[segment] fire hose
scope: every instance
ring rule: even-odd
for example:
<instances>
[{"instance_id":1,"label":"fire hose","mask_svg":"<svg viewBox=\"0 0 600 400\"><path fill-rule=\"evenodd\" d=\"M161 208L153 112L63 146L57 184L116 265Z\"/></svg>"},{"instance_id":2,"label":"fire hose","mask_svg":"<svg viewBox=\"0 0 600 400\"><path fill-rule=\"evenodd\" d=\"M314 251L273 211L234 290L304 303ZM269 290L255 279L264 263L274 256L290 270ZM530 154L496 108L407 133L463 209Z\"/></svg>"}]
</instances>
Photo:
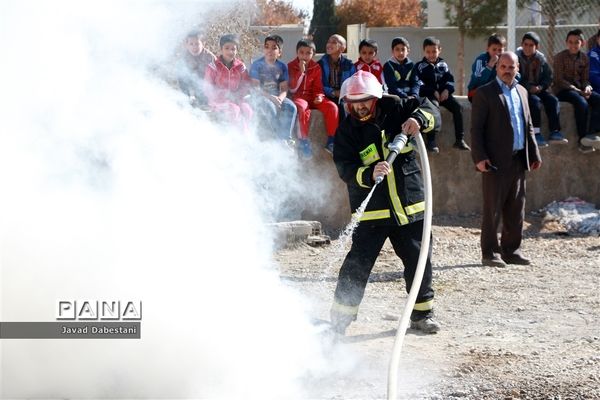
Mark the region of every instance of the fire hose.
<instances>
[{"instance_id":1,"label":"fire hose","mask_svg":"<svg viewBox=\"0 0 600 400\"><path fill-rule=\"evenodd\" d=\"M429 249L431 233L432 209L432 195L431 174L425 145L421 135L417 135L416 140L424 181L425 206L424 221L419 257L414 277L397 330L388 371L388 390L387 400L395 400L397 397L397 392L400 358L403 343L407 328L410 320L410 316L416 302L417 295L421 284ZM408 141L408 136L402 132L396 136L388 146L390 152L386 160L391 165ZM382 182L384 178L383 176L378 176L375 181L376 185Z\"/></svg>"}]
</instances>

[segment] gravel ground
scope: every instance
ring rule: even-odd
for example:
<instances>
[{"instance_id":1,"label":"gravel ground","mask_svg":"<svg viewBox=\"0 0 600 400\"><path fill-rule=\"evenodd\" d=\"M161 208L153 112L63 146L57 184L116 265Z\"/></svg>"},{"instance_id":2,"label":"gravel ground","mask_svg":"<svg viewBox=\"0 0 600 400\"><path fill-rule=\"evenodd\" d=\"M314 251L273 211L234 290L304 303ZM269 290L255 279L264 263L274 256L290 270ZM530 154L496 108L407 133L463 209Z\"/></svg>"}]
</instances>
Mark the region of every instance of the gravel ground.
<instances>
[{"instance_id":1,"label":"gravel ground","mask_svg":"<svg viewBox=\"0 0 600 400\"><path fill-rule=\"evenodd\" d=\"M403 347L399 394L402 399L600 399L600 237L570 236L557 224L542 225L542 218L531 213L526 218L523 254L532 259L533 265L502 268L482 267L480 263L478 216L460 217L435 217L434 222L433 259L434 267L435 311L443 330L436 335L424 335L409 329ZM399 316L406 298L401 265L387 242L375 266L356 322L351 325L344 338L329 350L334 372L324 377L307 378L308 397L327 399L377 399L386 397L387 369ZM315 318L327 320L338 270L345 252L335 240L330 246L318 248L303 245L279 251L276 256L282 280L310 298Z\"/></svg>"}]
</instances>

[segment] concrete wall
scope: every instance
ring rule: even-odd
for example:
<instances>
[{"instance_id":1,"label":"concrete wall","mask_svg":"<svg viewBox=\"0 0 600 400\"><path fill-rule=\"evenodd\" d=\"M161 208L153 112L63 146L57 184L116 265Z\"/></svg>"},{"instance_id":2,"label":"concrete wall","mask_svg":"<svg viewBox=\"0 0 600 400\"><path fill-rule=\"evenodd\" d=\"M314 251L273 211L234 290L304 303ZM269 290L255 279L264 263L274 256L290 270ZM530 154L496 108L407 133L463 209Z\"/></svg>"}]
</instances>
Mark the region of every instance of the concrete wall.
<instances>
[{"instance_id":1,"label":"concrete wall","mask_svg":"<svg viewBox=\"0 0 600 400\"><path fill-rule=\"evenodd\" d=\"M527 210L537 210L555 200L562 200L570 196L576 196L600 206L600 150L586 155L577 150L577 138L572 107L567 103L561 103L561 121L565 135L570 141L565 145L552 145L541 150L543 161L542 169L527 174ZM469 152L453 149L454 134L451 114L442 108L443 127L438 142L441 152L436 155L429 155L432 177L434 208L434 214L462 214L479 213L481 209L481 181L480 174L476 172ZM319 149L309 168L317 168L331 183L327 206L304 212L303 218L321 221L325 229L329 231L343 228L349 220L350 213L346 186L338 176L330 155ZM325 143L326 135L322 123L322 115L314 110L311 125L311 140L315 143ZM464 108L463 112L467 136L466 140L470 143L470 103L464 98L458 98ZM544 117L542 132L547 132L547 124ZM320 148L316 145L312 148Z\"/></svg>"}]
</instances>

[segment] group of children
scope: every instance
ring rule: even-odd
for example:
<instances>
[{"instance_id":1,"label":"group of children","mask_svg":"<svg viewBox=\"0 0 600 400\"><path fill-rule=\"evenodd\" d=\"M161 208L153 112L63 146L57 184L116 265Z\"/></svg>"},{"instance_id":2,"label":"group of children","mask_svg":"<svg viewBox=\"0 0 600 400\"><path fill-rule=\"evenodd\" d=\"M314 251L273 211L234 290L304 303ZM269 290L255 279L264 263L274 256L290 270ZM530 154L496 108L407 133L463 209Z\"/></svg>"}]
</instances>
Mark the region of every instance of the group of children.
<instances>
[{"instance_id":1,"label":"group of children","mask_svg":"<svg viewBox=\"0 0 600 400\"><path fill-rule=\"evenodd\" d=\"M578 139L578 148L583 153L590 153L600 148L600 33L595 35L588 44L590 50L587 55L582 49L585 39L580 28L568 32L566 38L566 49L554 55L552 69L543 53L539 51L540 37L534 32L528 32L523 35L520 47L516 51L519 61L519 74L517 78L520 84L528 90L528 100L537 143L540 148L547 147L548 143L563 144L569 143L561 132L560 115L560 101L568 102L573 105ZM471 77L468 87L470 100L478 87L496 78L496 65L499 56L506 46L505 37L495 34L488 38L487 51L478 56L473 64ZM541 112L543 106L548 120L549 132L547 141L541 131Z\"/></svg>"},{"instance_id":2,"label":"group of children","mask_svg":"<svg viewBox=\"0 0 600 400\"><path fill-rule=\"evenodd\" d=\"M430 36L423 41L423 59L415 64L409 57L410 43L403 37L393 38L391 45L391 57L383 66L377 57L379 45L373 40L362 40L359 46L359 59L354 63L344 56L346 41L340 34L331 35L326 45L326 53L317 63L313 60L316 50L313 41L302 39L296 44L296 58L287 64L280 61L283 41L279 35L269 35L264 39L263 56L252 63L249 70L237 56L239 41L236 35L228 34L220 38L220 51L218 57L205 49L199 32L190 32L185 39L186 53L180 62L178 70L178 80L181 90L187 94L194 105L202 105L247 133L256 115L263 129L291 146L298 142L299 153L306 158L312 157L311 143L308 137L311 110L316 109L323 113L328 138L324 148L332 154L336 129L346 112L339 96L342 83L358 70L368 71L378 79L387 93L403 98L426 97L436 105L445 107L453 116L455 139L454 148L470 151L465 139L461 104L452 96L455 90L454 78L447 63L440 56L442 48L438 39ZM527 88L536 138L541 148L549 145L540 131L542 104L548 117L550 132L548 139L552 143L568 143L561 131L559 115L559 100L574 104L580 151L587 153L600 147L600 93L600 35L596 35L589 57L581 49L584 39L580 30L573 30L567 34L567 49L554 56L554 75L544 55L538 50L540 39L534 31L526 33L517 52L520 64L519 83ZM468 88L470 99L477 88L495 79L497 59L507 43L502 36L495 34L488 38L487 50L475 59ZM440 152L434 134L429 134L426 141L428 150L433 153ZM549 91L553 85L556 96Z\"/></svg>"},{"instance_id":3,"label":"group of children","mask_svg":"<svg viewBox=\"0 0 600 400\"><path fill-rule=\"evenodd\" d=\"M242 61L236 57L240 42L234 34L223 35L220 39L220 51L217 57L204 47L199 32L191 32L185 39L186 53L178 65L178 80L181 90L188 95L192 104L205 107L227 121L235 124L244 132L250 131L250 122L257 115L265 131L291 145L297 141L300 154L306 158L312 157L312 147L308 137L311 110L316 109L323 113L328 139L324 149L333 153L334 136L338 125L346 113L339 96L342 83L358 70L365 70L376 76L389 93L403 98L425 96L437 104L447 107L453 113L456 136L455 148L470 150L464 139L461 107L452 96L454 89L454 80L447 65L439 56L441 48L438 39L429 38L424 45L425 57L417 66L408 58L409 48L408 41L400 36L392 41L392 58L383 66L377 58L378 44L373 40L363 40L359 46L360 58L354 63L342 54L346 49L346 40L339 34L331 35L326 45L326 53L317 63L313 60L316 50L313 41L301 39L296 46L296 58L287 64L279 61L282 51L283 39L276 34L265 37L262 57L252 63L248 71ZM439 152L434 135L429 135L427 144L430 151Z\"/></svg>"}]
</instances>

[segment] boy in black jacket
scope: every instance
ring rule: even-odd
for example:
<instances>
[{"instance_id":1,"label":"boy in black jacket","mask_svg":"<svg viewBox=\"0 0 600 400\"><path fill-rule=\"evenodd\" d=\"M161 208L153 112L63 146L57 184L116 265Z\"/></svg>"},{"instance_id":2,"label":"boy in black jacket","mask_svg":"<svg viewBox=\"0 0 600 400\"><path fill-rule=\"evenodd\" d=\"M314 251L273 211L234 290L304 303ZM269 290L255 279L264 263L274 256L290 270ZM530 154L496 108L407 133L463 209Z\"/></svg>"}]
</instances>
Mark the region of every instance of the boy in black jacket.
<instances>
[{"instance_id":1,"label":"boy in black jacket","mask_svg":"<svg viewBox=\"0 0 600 400\"><path fill-rule=\"evenodd\" d=\"M440 41L434 37L427 37L423 43L424 58L415 65L415 72L420 84L420 97L426 97L437 106L443 106L449 110L453 115L455 134L455 142L453 147L458 149L467 151L470 150L464 139L463 119L461 106L452 95L455 89L454 84L454 78L447 63L440 57L441 50ZM435 153L439 152L434 135L429 135L427 146L429 151Z\"/></svg>"},{"instance_id":2,"label":"boy in black jacket","mask_svg":"<svg viewBox=\"0 0 600 400\"><path fill-rule=\"evenodd\" d=\"M533 122L535 136L539 148L547 147L548 144L541 132L541 110L543 105L548 119L549 131L550 129L549 140L551 143L564 144L569 142L560 131L560 107L559 100L551 93L550 88L553 78L553 73L551 68L546 59L545 55L538 50L540 38L535 32L528 32L523 35L521 46L516 52L519 60L519 65L520 77L517 81L528 90L528 97L530 110Z\"/></svg>"}]
</instances>

